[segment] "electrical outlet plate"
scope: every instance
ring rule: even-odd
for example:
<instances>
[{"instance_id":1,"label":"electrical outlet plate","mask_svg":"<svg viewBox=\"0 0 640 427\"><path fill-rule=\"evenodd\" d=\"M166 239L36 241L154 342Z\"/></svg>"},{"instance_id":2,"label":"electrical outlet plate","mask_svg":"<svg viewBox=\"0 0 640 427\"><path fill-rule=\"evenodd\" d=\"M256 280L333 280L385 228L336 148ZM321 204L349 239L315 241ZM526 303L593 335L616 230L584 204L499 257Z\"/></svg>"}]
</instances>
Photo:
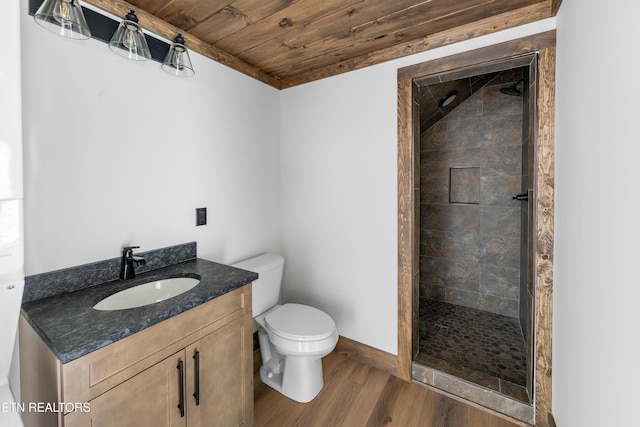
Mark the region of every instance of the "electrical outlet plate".
<instances>
[{"instance_id":1,"label":"electrical outlet plate","mask_svg":"<svg viewBox=\"0 0 640 427\"><path fill-rule=\"evenodd\" d=\"M196 226L206 225L207 221L207 208L196 208Z\"/></svg>"}]
</instances>

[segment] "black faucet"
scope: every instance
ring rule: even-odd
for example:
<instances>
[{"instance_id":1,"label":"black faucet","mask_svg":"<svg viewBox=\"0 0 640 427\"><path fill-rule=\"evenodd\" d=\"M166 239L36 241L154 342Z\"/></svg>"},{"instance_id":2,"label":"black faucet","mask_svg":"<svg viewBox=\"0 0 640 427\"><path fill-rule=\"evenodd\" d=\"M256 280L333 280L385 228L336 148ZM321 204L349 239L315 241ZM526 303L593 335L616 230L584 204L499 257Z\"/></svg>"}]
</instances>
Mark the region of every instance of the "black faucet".
<instances>
[{"instance_id":1,"label":"black faucet","mask_svg":"<svg viewBox=\"0 0 640 427\"><path fill-rule=\"evenodd\" d=\"M122 256L120 274L120 279L123 280L131 279L135 277L134 264L138 266L147 264L146 263L145 259L137 256L133 256L133 250L139 248L139 246L131 246L129 247L124 247L122 250Z\"/></svg>"}]
</instances>

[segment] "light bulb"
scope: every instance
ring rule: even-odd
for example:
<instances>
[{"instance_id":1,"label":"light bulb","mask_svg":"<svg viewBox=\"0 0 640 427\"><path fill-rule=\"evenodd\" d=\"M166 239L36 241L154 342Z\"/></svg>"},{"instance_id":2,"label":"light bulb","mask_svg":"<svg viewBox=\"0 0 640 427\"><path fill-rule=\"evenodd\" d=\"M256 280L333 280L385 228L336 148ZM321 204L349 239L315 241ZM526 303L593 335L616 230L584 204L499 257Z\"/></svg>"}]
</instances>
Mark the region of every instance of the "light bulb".
<instances>
[{"instance_id":1,"label":"light bulb","mask_svg":"<svg viewBox=\"0 0 640 427\"><path fill-rule=\"evenodd\" d=\"M126 30L125 36L123 40L123 44L129 49L132 50L136 50L137 48L136 37L137 29L135 26L128 24L130 25L126 25Z\"/></svg>"},{"instance_id":2,"label":"light bulb","mask_svg":"<svg viewBox=\"0 0 640 427\"><path fill-rule=\"evenodd\" d=\"M53 14L55 20L61 24L67 26L71 24L70 20L71 10L70 4L71 4L73 0L59 0L58 7L54 9Z\"/></svg>"},{"instance_id":3,"label":"light bulb","mask_svg":"<svg viewBox=\"0 0 640 427\"><path fill-rule=\"evenodd\" d=\"M167 72L176 76L187 77L193 76L195 73L192 67L188 52L184 44L184 39L181 34L178 34L165 57L162 65L162 69Z\"/></svg>"},{"instance_id":4,"label":"light bulb","mask_svg":"<svg viewBox=\"0 0 640 427\"><path fill-rule=\"evenodd\" d=\"M179 47L175 47L176 53L174 57L173 65L174 65L176 69L181 70L183 69L183 55L184 49L183 49Z\"/></svg>"}]
</instances>

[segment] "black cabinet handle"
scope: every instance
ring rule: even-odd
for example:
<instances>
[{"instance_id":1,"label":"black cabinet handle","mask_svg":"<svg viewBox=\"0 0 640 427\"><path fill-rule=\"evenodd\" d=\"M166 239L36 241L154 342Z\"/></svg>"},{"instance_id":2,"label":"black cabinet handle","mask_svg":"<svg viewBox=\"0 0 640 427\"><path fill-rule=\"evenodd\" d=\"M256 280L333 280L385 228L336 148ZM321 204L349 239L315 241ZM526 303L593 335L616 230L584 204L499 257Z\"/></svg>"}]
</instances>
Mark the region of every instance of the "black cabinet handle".
<instances>
[{"instance_id":1,"label":"black cabinet handle","mask_svg":"<svg viewBox=\"0 0 640 427\"><path fill-rule=\"evenodd\" d=\"M199 365L200 365L199 360L199 351L196 351L193 357L195 361L195 391L193 394L194 399L195 397L196 406L198 406L200 401L200 396Z\"/></svg>"},{"instance_id":2,"label":"black cabinet handle","mask_svg":"<svg viewBox=\"0 0 640 427\"><path fill-rule=\"evenodd\" d=\"M177 368L179 372L179 402L178 407L180 411L181 417L185 417L185 413L184 390L184 361L179 361Z\"/></svg>"}]
</instances>

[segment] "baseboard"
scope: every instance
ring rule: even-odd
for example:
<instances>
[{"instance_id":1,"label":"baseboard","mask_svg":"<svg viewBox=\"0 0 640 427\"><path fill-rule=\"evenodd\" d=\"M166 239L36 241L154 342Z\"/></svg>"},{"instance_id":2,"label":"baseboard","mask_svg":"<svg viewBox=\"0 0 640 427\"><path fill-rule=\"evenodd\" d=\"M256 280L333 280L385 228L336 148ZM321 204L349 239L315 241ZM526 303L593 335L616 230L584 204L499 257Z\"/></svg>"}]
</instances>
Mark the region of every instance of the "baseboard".
<instances>
[{"instance_id":1,"label":"baseboard","mask_svg":"<svg viewBox=\"0 0 640 427\"><path fill-rule=\"evenodd\" d=\"M397 376L398 368L397 356L342 336L340 336L335 350L341 354L365 364L383 371L393 376Z\"/></svg>"}]
</instances>

